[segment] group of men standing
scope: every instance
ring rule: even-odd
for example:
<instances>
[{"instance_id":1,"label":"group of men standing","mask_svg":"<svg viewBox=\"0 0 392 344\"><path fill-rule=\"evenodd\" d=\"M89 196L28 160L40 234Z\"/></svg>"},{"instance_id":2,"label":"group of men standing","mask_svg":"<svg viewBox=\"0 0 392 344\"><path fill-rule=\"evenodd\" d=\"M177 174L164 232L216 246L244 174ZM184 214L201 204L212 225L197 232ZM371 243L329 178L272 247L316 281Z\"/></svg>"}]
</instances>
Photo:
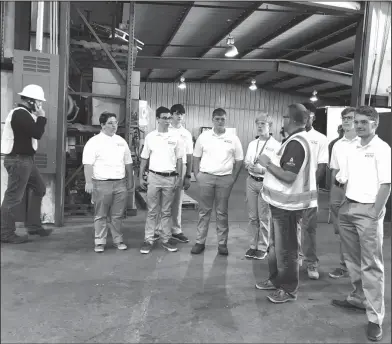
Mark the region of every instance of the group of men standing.
<instances>
[{"instance_id":1,"label":"group of men standing","mask_svg":"<svg viewBox=\"0 0 392 344\"><path fill-rule=\"evenodd\" d=\"M181 213L184 191L190 187L192 170L199 190L199 217L195 244L191 250L192 255L204 252L212 210L215 203L219 255L228 255L228 203L230 194L244 163L248 173L246 184L246 202L252 235L249 248L245 253L246 258L263 259L268 256L269 278L256 284L257 289L273 291L267 297L273 303L283 303L297 299L299 283L299 266L303 256L306 263L309 279L319 279L318 258L316 252L316 235L319 181L324 176L329 159L327 138L312 127L316 110L312 103L291 104L283 116L283 132L288 135L281 144L270 135L271 119L266 113L260 113L255 119L258 137L249 143L245 158L239 138L226 129L227 114L221 107L212 112L213 128L199 135L194 148L191 134L182 125L186 109L179 103L170 108L160 107L156 110L157 129L147 134L141 156L140 187L147 191L147 216L141 253L149 254L158 239L166 250L173 252L178 250L176 243L190 242L181 229ZM356 108L346 108L341 113L344 136L333 144L330 162L331 180L330 204L335 232L340 237L340 266L329 274L331 278L350 277L354 289L345 300L332 300L332 305L366 313L368 318L367 337L375 342L382 338L382 324L385 313L384 295L383 224L386 203L391 190L391 148L375 134L380 119L377 111L368 105ZM129 192L135 188L131 153L125 140L116 134L118 124L116 114L106 112L100 115L101 132L88 141L83 152L83 160L86 183L85 191L92 194L94 206L95 252L104 252L109 227L112 234L114 245L121 250L127 249L120 231ZM9 174L7 187L1 209L1 243L24 243L28 238L15 235L15 208L21 202L26 188L31 188L36 199L35 208L40 207L46 187L34 163L34 154L45 127L46 120L42 105L45 100L42 88L36 85L29 85L20 93L23 102L8 115L2 139L2 153L6 154L5 166ZM50 231L43 228L37 211L25 222L29 234L49 235ZM301 243L301 229L304 236L303 251ZM149 176L144 180L146 170Z\"/></svg>"}]
</instances>

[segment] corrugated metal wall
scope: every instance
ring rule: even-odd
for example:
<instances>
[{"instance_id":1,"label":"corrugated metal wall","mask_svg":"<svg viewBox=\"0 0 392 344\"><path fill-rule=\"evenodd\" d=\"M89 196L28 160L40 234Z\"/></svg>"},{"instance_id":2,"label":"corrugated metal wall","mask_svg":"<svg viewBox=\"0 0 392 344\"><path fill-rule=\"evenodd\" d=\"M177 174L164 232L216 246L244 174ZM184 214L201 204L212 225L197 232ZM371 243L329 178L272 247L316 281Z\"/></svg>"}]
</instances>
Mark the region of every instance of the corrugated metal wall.
<instances>
[{"instance_id":1,"label":"corrugated metal wall","mask_svg":"<svg viewBox=\"0 0 392 344\"><path fill-rule=\"evenodd\" d=\"M278 92L266 91L262 89L251 91L245 86L230 84L187 83L187 88L184 90L180 90L175 83L158 83L142 82L140 86L140 96L142 100L146 100L154 112L158 106L165 106L169 108L174 104L179 103L183 104L187 112L185 119L185 126L197 138L200 126L212 126L212 111L216 108L221 107L225 109L228 115L227 127L234 127L243 145L244 151L248 144L256 136L256 131L254 119L258 111L265 110L273 117L273 126L272 131L275 138L280 140L280 136L279 132L282 125L282 116L289 104L308 100L305 98L301 98ZM151 121L150 129L155 129L155 121Z\"/></svg>"}]
</instances>

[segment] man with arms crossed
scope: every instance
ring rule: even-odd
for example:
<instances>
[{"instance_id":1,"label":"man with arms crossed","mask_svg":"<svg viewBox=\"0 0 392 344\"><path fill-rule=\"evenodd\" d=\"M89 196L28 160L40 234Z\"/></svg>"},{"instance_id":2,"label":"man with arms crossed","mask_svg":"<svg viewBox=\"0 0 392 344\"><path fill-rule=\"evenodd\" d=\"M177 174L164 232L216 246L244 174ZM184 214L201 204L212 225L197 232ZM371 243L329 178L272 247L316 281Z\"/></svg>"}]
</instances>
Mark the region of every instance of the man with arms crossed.
<instances>
[{"instance_id":1,"label":"man with arms crossed","mask_svg":"<svg viewBox=\"0 0 392 344\"><path fill-rule=\"evenodd\" d=\"M368 321L367 334L368 340L377 341L382 340L382 325L385 314L385 304L384 300L385 280L383 254L383 237L384 233L383 224L385 213L385 206L391 191L391 147L377 136L375 132L379 123L379 115L374 108L367 106L362 106L356 109L354 125L358 136L360 140L350 152L348 156L346 174L342 181L346 183L345 199L339 211L339 225L345 263L354 289L344 301L333 299L332 304L340 307L366 311Z\"/></svg>"},{"instance_id":2,"label":"man with arms crossed","mask_svg":"<svg viewBox=\"0 0 392 344\"><path fill-rule=\"evenodd\" d=\"M259 137L249 143L244 163L249 174L246 183L246 201L249 219L249 225L252 235L250 247L245 254L245 257L255 259L264 259L267 255L270 227L270 214L269 205L263 199L260 193L263 185L265 170L257 161L259 155L263 153L271 157L279 151L281 144L269 135L270 129L272 124L270 116L264 113L260 113L255 120Z\"/></svg>"},{"instance_id":3,"label":"man with arms crossed","mask_svg":"<svg viewBox=\"0 0 392 344\"><path fill-rule=\"evenodd\" d=\"M218 253L221 255L228 255L227 245L229 228L228 223L228 201L233 186L237 179L242 166L243 156L243 152L240 140L237 136L229 133L225 127L226 117L226 112L223 108L218 108L213 111L212 117L213 125L213 129L203 132L198 138L194 149L193 170L200 190L199 205L199 219L197 227L197 234L196 243L190 252L193 254L199 254L204 251L212 209L215 200L217 233L218 237Z\"/></svg>"},{"instance_id":4,"label":"man with arms crossed","mask_svg":"<svg viewBox=\"0 0 392 344\"><path fill-rule=\"evenodd\" d=\"M127 142L120 136L116 134L118 126L117 116L113 113L105 112L100 115L101 132L89 139L84 148L83 153L84 174L86 182L85 191L92 195L92 200L94 207L95 246L94 251L98 253L104 252L107 238L108 227L110 227L114 245L120 250L126 250L127 248L123 241L123 236L121 232L121 228L127 204L128 192L134 188L133 167L131 154Z\"/></svg>"},{"instance_id":5,"label":"man with arms crossed","mask_svg":"<svg viewBox=\"0 0 392 344\"><path fill-rule=\"evenodd\" d=\"M311 150L311 162L313 163L316 174L316 181L318 186L323 177L326 175L326 167L328 163L328 142L327 137L314 129L312 125L315 119L316 108L313 103L303 103L302 105L310 112L308 121L306 127L307 135L309 139ZM317 219L317 214L318 208L316 207L305 209L303 213L302 223L301 225L304 238L304 246L303 244L305 260L307 266L307 271L309 278L315 280L319 278L318 265L318 258L316 252L316 241Z\"/></svg>"},{"instance_id":6,"label":"man with arms crossed","mask_svg":"<svg viewBox=\"0 0 392 344\"><path fill-rule=\"evenodd\" d=\"M156 116L158 123L158 128L147 135L141 156L140 177L140 186L143 190L147 190L147 205L148 209L145 227L145 235L144 242L140 250L141 254L148 254L152 250L154 239L154 234L157 224L158 214L161 213L162 232L161 234L162 246L167 250L175 253L178 249L171 240L171 212L174 196L177 188L181 188L183 183L182 174L183 163L182 160L184 154L181 140L177 134L168 131L172 116L169 109L160 106L156 111ZM147 161L149 161L149 170L147 182L144 181L143 175L147 165Z\"/></svg>"},{"instance_id":7,"label":"man with arms crossed","mask_svg":"<svg viewBox=\"0 0 392 344\"><path fill-rule=\"evenodd\" d=\"M285 130L289 135L274 159L270 159L266 154L262 154L257 161L266 168L262 193L262 197L270 206L272 217L269 251L269 278L265 281L256 284L256 288L262 290L276 290L266 297L273 303L283 303L297 299L299 280L299 231L298 220L302 215L303 210L317 206L317 192L315 167L311 160L311 151L310 144L305 127L308 117L308 112L302 104L293 104L288 107L287 113L284 117Z\"/></svg>"},{"instance_id":8,"label":"man with arms crossed","mask_svg":"<svg viewBox=\"0 0 392 344\"><path fill-rule=\"evenodd\" d=\"M339 234L339 222L338 215L341 204L343 202L345 193L344 189L343 176L345 176L346 161L351 148L357 144L359 140L354 127L354 122L355 108L349 107L343 110L341 114L342 120L342 127L344 131L344 137L337 141L333 147L330 161L331 177L330 206L332 218L335 234ZM340 243L340 267L337 268L329 274L330 277L335 279L343 277L348 277L347 267L346 266L343 255L341 241Z\"/></svg>"}]
</instances>

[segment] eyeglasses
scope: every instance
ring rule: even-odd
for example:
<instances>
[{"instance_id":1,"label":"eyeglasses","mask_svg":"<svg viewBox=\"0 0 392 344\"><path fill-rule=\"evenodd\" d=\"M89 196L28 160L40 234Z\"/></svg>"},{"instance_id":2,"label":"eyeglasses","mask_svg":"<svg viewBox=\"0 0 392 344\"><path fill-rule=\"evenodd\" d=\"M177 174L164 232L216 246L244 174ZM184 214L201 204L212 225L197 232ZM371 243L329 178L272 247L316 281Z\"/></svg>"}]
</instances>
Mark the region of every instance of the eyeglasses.
<instances>
[{"instance_id":1,"label":"eyeglasses","mask_svg":"<svg viewBox=\"0 0 392 344\"><path fill-rule=\"evenodd\" d=\"M368 125L370 123L375 123L375 121L371 120L360 120L362 121L355 120L354 123L356 125L360 124L363 125Z\"/></svg>"},{"instance_id":2,"label":"eyeglasses","mask_svg":"<svg viewBox=\"0 0 392 344\"><path fill-rule=\"evenodd\" d=\"M164 116L162 117L160 117L160 119L165 120L171 120L172 118L172 116L166 116L168 117Z\"/></svg>"},{"instance_id":3,"label":"eyeglasses","mask_svg":"<svg viewBox=\"0 0 392 344\"><path fill-rule=\"evenodd\" d=\"M215 121L222 122L226 121L226 118L216 118L216 116L213 120Z\"/></svg>"},{"instance_id":4,"label":"eyeglasses","mask_svg":"<svg viewBox=\"0 0 392 344\"><path fill-rule=\"evenodd\" d=\"M354 120L354 116L344 116L346 117L342 117L342 121L350 121Z\"/></svg>"}]
</instances>

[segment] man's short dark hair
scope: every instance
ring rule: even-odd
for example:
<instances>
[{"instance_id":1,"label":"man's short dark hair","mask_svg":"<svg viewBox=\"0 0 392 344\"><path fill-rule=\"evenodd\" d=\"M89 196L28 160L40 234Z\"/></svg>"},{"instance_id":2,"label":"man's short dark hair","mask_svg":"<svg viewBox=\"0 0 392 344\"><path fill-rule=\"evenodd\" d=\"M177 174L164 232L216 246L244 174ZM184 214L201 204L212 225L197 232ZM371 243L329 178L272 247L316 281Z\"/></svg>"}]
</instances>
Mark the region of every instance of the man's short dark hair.
<instances>
[{"instance_id":1,"label":"man's short dark hair","mask_svg":"<svg viewBox=\"0 0 392 344\"><path fill-rule=\"evenodd\" d=\"M160 118L161 114L168 113L169 115L170 111L168 108L162 106L156 109L156 118Z\"/></svg>"},{"instance_id":2,"label":"man's short dark hair","mask_svg":"<svg viewBox=\"0 0 392 344\"><path fill-rule=\"evenodd\" d=\"M355 112L356 109L353 107L348 107L342 110L344 111L341 112L341 116L342 118L348 114L352 112L356 113Z\"/></svg>"},{"instance_id":3,"label":"man's short dark hair","mask_svg":"<svg viewBox=\"0 0 392 344\"><path fill-rule=\"evenodd\" d=\"M359 114L367 116L371 120L375 121L378 125L379 121L379 115L375 108L374 108L370 106L360 106L355 109L355 114Z\"/></svg>"},{"instance_id":4,"label":"man's short dark hair","mask_svg":"<svg viewBox=\"0 0 392 344\"><path fill-rule=\"evenodd\" d=\"M226 115L226 111L222 108L218 108L214 110L212 114L213 119L216 116L221 116Z\"/></svg>"},{"instance_id":5,"label":"man's short dark hair","mask_svg":"<svg viewBox=\"0 0 392 344\"><path fill-rule=\"evenodd\" d=\"M106 124L109 118L113 117L117 119L117 118L116 114L109 112L106 111L104 112L100 115L99 120L100 124Z\"/></svg>"},{"instance_id":6,"label":"man's short dark hair","mask_svg":"<svg viewBox=\"0 0 392 344\"><path fill-rule=\"evenodd\" d=\"M305 102L301 104L309 111L314 114L316 114L317 107L316 109L316 107L313 103L309 102Z\"/></svg>"},{"instance_id":7,"label":"man's short dark hair","mask_svg":"<svg viewBox=\"0 0 392 344\"><path fill-rule=\"evenodd\" d=\"M303 104L302 104L296 103L298 104L292 104L288 106L290 119L294 122L299 126L305 126L308 120L309 116L309 112Z\"/></svg>"},{"instance_id":8,"label":"man's short dark hair","mask_svg":"<svg viewBox=\"0 0 392 344\"><path fill-rule=\"evenodd\" d=\"M173 114L177 112L183 114L187 113L186 112L184 106L181 104L176 104L172 106L170 110L170 113Z\"/></svg>"}]
</instances>

